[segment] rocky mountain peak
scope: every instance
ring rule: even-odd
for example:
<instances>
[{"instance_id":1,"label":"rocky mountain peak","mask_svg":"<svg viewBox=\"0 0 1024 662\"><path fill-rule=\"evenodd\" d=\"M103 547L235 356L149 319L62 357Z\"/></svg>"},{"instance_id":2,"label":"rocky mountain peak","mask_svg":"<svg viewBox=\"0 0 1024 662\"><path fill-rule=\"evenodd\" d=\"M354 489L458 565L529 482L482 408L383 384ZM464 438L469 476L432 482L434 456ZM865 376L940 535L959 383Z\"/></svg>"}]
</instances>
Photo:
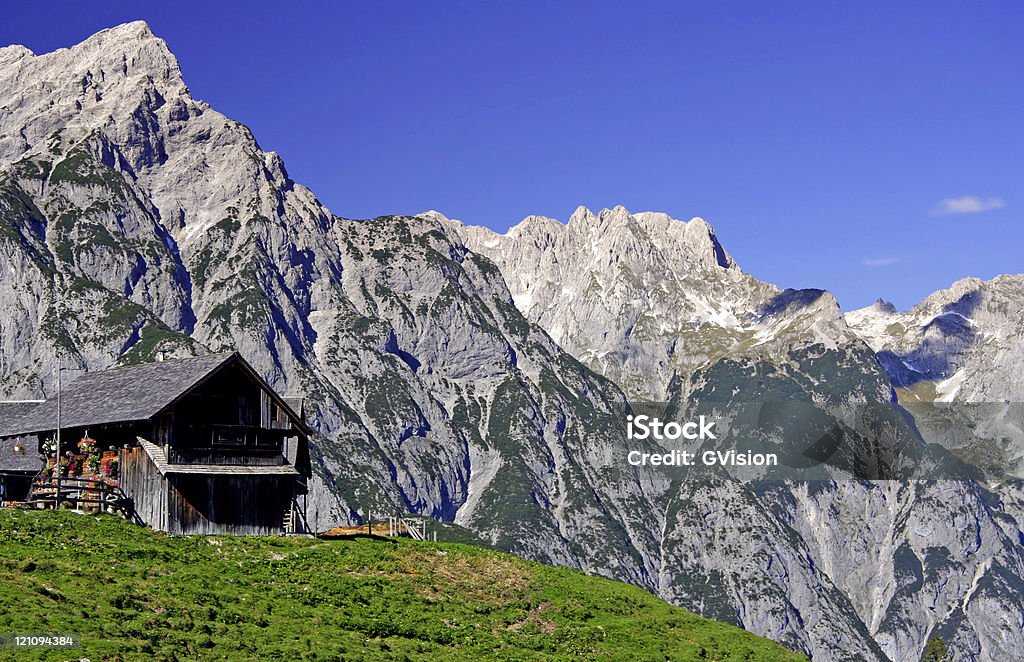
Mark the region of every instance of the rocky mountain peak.
<instances>
[{"instance_id":1,"label":"rocky mountain peak","mask_svg":"<svg viewBox=\"0 0 1024 662\"><path fill-rule=\"evenodd\" d=\"M440 222L447 222L451 220L440 212L436 210L431 209L421 213L417 214L417 216L436 220Z\"/></svg>"},{"instance_id":2,"label":"rocky mountain peak","mask_svg":"<svg viewBox=\"0 0 1024 662\"><path fill-rule=\"evenodd\" d=\"M569 226L584 224L588 224L596 218L592 211L588 208L582 205L580 205L571 215L568 222Z\"/></svg>"},{"instance_id":3,"label":"rocky mountain peak","mask_svg":"<svg viewBox=\"0 0 1024 662\"><path fill-rule=\"evenodd\" d=\"M534 236L539 235L550 236L561 233L565 226L558 220L539 215L530 215L509 229L505 236L511 237L524 236Z\"/></svg>"},{"instance_id":4,"label":"rocky mountain peak","mask_svg":"<svg viewBox=\"0 0 1024 662\"><path fill-rule=\"evenodd\" d=\"M810 288L806 289L786 289L775 297L762 311L762 316L771 317L794 313L808 309L816 311L826 310L831 311L838 311L838 304L834 297L829 292L819 289Z\"/></svg>"},{"instance_id":5,"label":"rocky mountain peak","mask_svg":"<svg viewBox=\"0 0 1024 662\"><path fill-rule=\"evenodd\" d=\"M1005 400L1018 401L1024 393L1024 380L1018 367L1024 358L1024 345L1020 343L1024 322L1019 312L1024 309L1024 276L1002 275L988 281L972 278L959 279L947 289L936 291L905 312L900 312L890 305L875 304L846 314L848 324L879 356L896 385L906 389L899 394L902 399L977 402Z\"/></svg>"},{"instance_id":6,"label":"rocky mountain peak","mask_svg":"<svg viewBox=\"0 0 1024 662\"><path fill-rule=\"evenodd\" d=\"M0 47L0 67L4 65L22 58L27 57L34 56L34 52L22 45L15 44L7 46Z\"/></svg>"},{"instance_id":7,"label":"rocky mountain peak","mask_svg":"<svg viewBox=\"0 0 1024 662\"><path fill-rule=\"evenodd\" d=\"M698 217L688 222L675 219L663 212L641 212L634 215L621 205L603 209L596 214L585 206L578 207L565 224L546 216L527 216L503 235L483 227L464 227L459 231L471 249L480 248L491 257L489 252L519 254L529 247L529 251L571 252L577 260L586 260L588 272L597 266L606 267L618 265L629 271L662 270L702 270L719 268L739 272L738 266L719 243L710 224ZM537 255L540 260L551 261L552 256Z\"/></svg>"},{"instance_id":8,"label":"rocky mountain peak","mask_svg":"<svg viewBox=\"0 0 1024 662\"><path fill-rule=\"evenodd\" d=\"M743 273L719 243L710 224L699 216L685 222L660 212L631 213L621 205L595 213L581 205L565 225L545 217L529 217L503 236L485 228L465 227L461 233L468 248L491 259L499 267L518 309L588 367L616 381L630 396L657 400L663 398L674 373L686 374L725 355L745 352L754 356L781 355L794 343L819 344L831 348L859 343L846 326L833 295L820 290L782 291Z\"/></svg>"},{"instance_id":9,"label":"rocky mountain peak","mask_svg":"<svg viewBox=\"0 0 1024 662\"><path fill-rule=\"evenodd\" d=\"M135 42L156 41L167 51L167 47L162 39L158 38L151 29L145 20L136 20L102 30L94 34L72 48L81 51L99 48L110 48L115 44L128 44Z\"/></svg>"},{"instance_id":10,"label":"rocky mountain peak","mask_svg":"<svg viewBox=\"0 0 1024 662\"><path fill-rule=\"evenodd\" d=\"M153 79L154 83L181 83L180 67L176 57L172 54L165 41L155 35L145 21L135 21L101 31L69 49L61 49L38 57L43 65L55 61L71 66L72 71L99 76L103 82L108 77L132 77L144 75Z\"/></svg>"},{"instance_id":11,"label":"rocky mountain peak","mask_svg":"<svg viewBox=\"0 0 1024 662\"><path fill-rule=\"evenodd\" d=\"M73 54L79 58L88 57L91 53L121 54L128 55L147 48L152 54L160 54L161 59L169 58L177 64L165 42L154 34L146 21L137 20L102 30L90 36L80 43L69 48L63 48L39 57L58 57L65 54ZM14 44L0 47L0 65L27 57L36 57L35 53L23 45Z\"/></svg>"},{"instance_id":12,"label":"rocky mountain peak","mask_svg":"<svg viewBox=\"0 0 1024 662\"><path fill-rule=\"evenodd\" d=\"M12 162L26 155L53 151L54 144L61 152L96 130L109 132L119 143L124 136L119 132L131 120L152 124L146 116L163 107L192 101L182 79L178 62L163 40L155 36L145 22L137 21L99 32L77 45L37 56L22 46L7 47L0 56L0 122L11 129L0 136L0 163Z\"/></svg>"},{"instance_id":13,"label":"rocky mountain peak","mask_svg":"<svg viewBox=\"0 0 1024 662\"><path fill-rule=\"evenodd\" d=\"M627 224L633 222L635 224L636 220L624 206L618 205L610 209L606 208L601 210L598 215L598 219L602 222L608 224L618 223Z\"/></svg>"},{"instance_id":14,"label":"rocky mountain peak","mask_svg":"<svg viewBox=\"0 0 1024 662\"><path fill-rule=\"evenodd\" d=\"M869 307L873 310L883 314L896 313L898 308L892 303L887 301L882 298L879 298Z\"/></svg>"}]
</instances>

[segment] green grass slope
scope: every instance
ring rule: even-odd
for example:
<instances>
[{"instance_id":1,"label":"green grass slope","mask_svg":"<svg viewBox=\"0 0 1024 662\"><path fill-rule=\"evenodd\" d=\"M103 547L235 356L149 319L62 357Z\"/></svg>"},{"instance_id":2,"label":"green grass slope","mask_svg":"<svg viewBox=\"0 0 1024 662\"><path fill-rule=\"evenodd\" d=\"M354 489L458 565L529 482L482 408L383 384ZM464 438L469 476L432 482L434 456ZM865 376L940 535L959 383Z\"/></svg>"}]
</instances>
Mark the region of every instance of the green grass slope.
<instances>
[{"instance_id":1,"label":"green grass slope","mask_svg":"<svg viewBox=\"0 0 1024 662\"><path fill-rule=\"evenodd\" d=\"M363 539L339 541L286 538L173 537L137 527L110 516L3 510L0 514L0 633L80 635L80 650L18 651L16 659L165 660L208 659L439 660L797 660L805 658L735 627L709 621L673 607L635 587L464 545ZM0 660L15 653L0 649Z\"/></svg>"}]
</instances>

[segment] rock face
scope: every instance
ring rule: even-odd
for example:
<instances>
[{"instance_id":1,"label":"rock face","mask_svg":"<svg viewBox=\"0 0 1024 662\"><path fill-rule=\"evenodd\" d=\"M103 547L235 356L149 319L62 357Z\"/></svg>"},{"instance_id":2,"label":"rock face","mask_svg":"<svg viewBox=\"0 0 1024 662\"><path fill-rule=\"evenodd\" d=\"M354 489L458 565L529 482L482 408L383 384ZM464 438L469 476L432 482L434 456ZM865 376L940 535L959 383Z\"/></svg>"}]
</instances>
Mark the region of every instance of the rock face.
<instances>
[{"instance_id":1,"label":"rock face","mask_svg":"<svg viewBox=\"0 0 1024 662\"><path fill-rule=\"evenodd\" d=\"M982 469L990 481L1000 481L1008 477L1024 479L1024 378L1020 369L1024 356L1024 276L1000 276L987 282L972 278L960 280L947 289L934 293L905 313L878 304L846 314L849 324L869 343L890 376L902 406L912 413L925 440L949 449L954 455Z\"/></svg>"},{"instance_id":2,"label":"rock face","mask_svg":"<svg viewBox=\"0 0 1024 662\"><path fill-rule=\"evenodd\" d=\"M948 289L935 292L906 312L898 312L894 307L877 304L845 314L847 322L876 352L901 394L901 400L910 401L969 402L1024 401L1024 375L1020 369L1024 361L1024 275L1007 275L984 281L970 277L956 282Z\"/></svg>"},{"instance_id":3,"label":"rock face","mask_svg":"<svg viewBox=\"0 0 1024 662\"><path fill-rule=\"evenodd\" d=\"M847 329L838 306L830 294L817 290L783 291L743 273L718 241L710 225L699 217L683 223L658 212L631 214L621 206L595 214L581 206L565 224L546 217L527 217L503 236L483 227L467 227L463 232L468 248L492 259L502 270L518 308L591 369L615 380L633 400L667 400L672 376L689 374L726 356L779 357L798 346L822 343L830 346L859 344L859 339Z\"/></svg>"},{"instance_id":4,"label":"rock face","mask_svg":"<svg viewBox=\"0 0 1024 662\"><path fill-rule=\"evenodd\" d=\"M335 217L288 175L276 154L263 152L248 129L191 97L172 54L144 23L132 23L99 33L75 47L38 57L19 45L0 49L0 347L0 398L48 395L57 363L80 372L169 355L238 349L278 391L304 394L316 444L316 494L309 518L321 526L355 520L364 512L412 512L459 524L491 544L529 557L628 581L702 614L738 624L820 659L917 660L930 636L941 635L959 659L1005 660L1021 651L1024 495L1019 482L858 480L838 462L816 480L683 480L669 471L637 472L615 454L630 401L707 404L731 411L777 394L819 409L827 419L850 430L851 403L887 404L922 375L941 384L969 367L955 396L1018 397L1021 357L1021 277L959 284L902 316L885 307L843 315L832 296L819 290L783 291L743 273L700 218L685 223L661 214L577 210L567 224L532 216L503 236L434 214L355 221ZM899 415L886 423L903 448L924 447L914 427ZM910 364L907 380L885 351Z\"/></svg>"}]
</instances>

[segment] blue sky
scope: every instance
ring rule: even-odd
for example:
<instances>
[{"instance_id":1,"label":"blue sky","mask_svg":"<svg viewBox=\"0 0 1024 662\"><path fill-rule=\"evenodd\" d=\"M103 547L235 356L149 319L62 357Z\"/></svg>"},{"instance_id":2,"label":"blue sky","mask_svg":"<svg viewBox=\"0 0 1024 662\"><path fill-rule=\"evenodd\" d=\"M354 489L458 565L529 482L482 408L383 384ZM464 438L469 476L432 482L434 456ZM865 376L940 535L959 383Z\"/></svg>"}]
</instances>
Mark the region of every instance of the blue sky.
<instances>
[{"instance_id":1,"label":"blue sky","mask_svg":"<svg viewBox=\"0 0 1024 662\"><path fill-rule=\"evenodd\" d=\"M884 297L904 308L961 277L1024 272L1024 4L1016 1L860 3L786 2L615 3L607 2L408 2L272 3L255 0L244 3L21 3L4 8L0 44L21 43L39 53L78 42L100 28L144 18L178 57L192 94L251 127L264 149L280 152L293 178L313 189L336 214L353 218L436 209L451 217L503 231L529 213L566 219L577 205L665 211L678 218L704 216L745 271L784 287L829 288L847 310Z\"/></svg>"}]
</instances>

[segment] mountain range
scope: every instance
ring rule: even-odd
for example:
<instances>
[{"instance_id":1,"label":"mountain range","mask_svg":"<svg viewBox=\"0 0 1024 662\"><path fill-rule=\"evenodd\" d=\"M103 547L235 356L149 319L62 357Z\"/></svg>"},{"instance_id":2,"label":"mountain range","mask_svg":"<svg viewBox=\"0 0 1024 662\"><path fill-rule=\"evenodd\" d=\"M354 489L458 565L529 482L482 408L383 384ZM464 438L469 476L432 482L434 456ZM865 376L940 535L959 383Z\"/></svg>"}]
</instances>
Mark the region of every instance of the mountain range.
<instances>
[{"instance_id":1,"label":"mountain range","mask_svg":"<svg viewBox=\"0 0 1024 662\"><path fill-rule=\"evenodd\" d=\"M566 223L532 215L504 234L449 219L437 212L354 221L336 216L289 176L280 156L262 150L250 130L191 96L171 50L141 21L102 31L72 48L38 56L18 45L0 49L0 370L0 397L39 397L51 394L57 364L70 375L117 364L236 349L281 393L302 394L315 435L316 471L310 518L320 528L377 513L412 512L457 524L485 543L525 557L630 582L697 613L745 628L817 659L917 660L931 637L940 636L958 660L1013 660L1024 646L1024 487L1019 479L1024 353L1024 276L961 280L903 313L884 303L845 313L825 290L780 290L742 271L703 219L680 221L660 213L577 209ZM811 430L828 429L835 444L821 454L815 434L796 454L813 460L796 472L765 472L745 481L714 471L693 479L667 469L640 470L622 461L623 419L646 402L673 412L714 411L746 442L789 452L792 438L764 425L792 412L764 405L797 403Z\"/></svg>"}]
</instances>

